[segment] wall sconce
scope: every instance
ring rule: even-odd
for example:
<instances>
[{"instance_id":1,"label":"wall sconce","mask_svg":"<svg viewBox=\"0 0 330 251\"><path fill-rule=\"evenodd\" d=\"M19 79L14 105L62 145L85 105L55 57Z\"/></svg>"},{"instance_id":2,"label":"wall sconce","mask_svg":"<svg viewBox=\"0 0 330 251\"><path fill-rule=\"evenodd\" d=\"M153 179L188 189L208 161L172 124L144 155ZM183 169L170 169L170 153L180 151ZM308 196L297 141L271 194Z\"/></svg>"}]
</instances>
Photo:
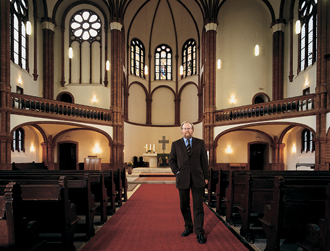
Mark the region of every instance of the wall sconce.
<instances>
[{"instance_id":1,"label":"wall sconce","mask_svg":"<svg viewBox=\"0 0 330 251\"><path fill-rule=\"evenodd\" d=\"M99 143L95 143L95 147L93 149L93 153L95 154L103 152L102 151L100 147L100 144Z\"/></svg>"},{"instance_id":2,"label":"wall sconce","mask_svg":"<svg viewBox=\"0 0 330 251\"><path fill-rule=\"evenodd\" d=\"M217 69L221 69L221 60L219 58L217 61Z\"/></svg>"},{"instance_id":3,"label":"wall sconce","mask_svg":"<svg viewBox=\"0 0 330 251\"><path fill-rule=\"evenodd\" d=\"M231 95L231 97L229 101L230 104L235 104L237 101L235 97L235 95Z\"/></svg>"},{"instance_id":4,"label":"wall sconce","mask_svg":"<svg viewBox=\"0 0 330 251\"><path fill-rule=\"evenodd\" d=\"M108 59L106 62L106 70L109 71L110 69L110 63Z\"/></svg>"},{"instance_id":5,"label":"wall sconce","mask_svg":"<svg viewBox=\"0 0 330 251\"><path fill-rule=\"evenodd\" d=\"M148 75L148 66L146 64L145 67L144 71L145 75Z\"/></svg>"},{"instance_id":6,"label":"wall sconce","mask_svg":"<svg viewBox=\"0 0 330 251\"><path fill-rule=\"evenodd\" d=\"M96 95L93 95L93 97L92 102L94 103L98 102L97 101Z\"/></svg>"},{"instance_id":7,"label":"wall sconce","mask_svg":"<svg viewBox=\"0 0 330 251\"><path fill-rule=\"evenodd\" d=\"M306 88L309 84L309 83L308 79L306 79L304 84Z\"/></svg>"},{"instance_id":8,"label":"wall sconce","mask_svg":"<svg viewBox=\"0 0 330 251\"><path fill-rule=\"evenodd\" d=\"M27 21L26 26L26 33L27 35L31 35L32 32L31 23L30 21Z\"/></svg>"},{"instance_id":9,"label":"wall sconce","mask_svg":"<svg viewBox=\"0 0 330 251\"><path fill-rule=\"evenodd\" d=\"M296 34L300 34L301 30L301 25L300 20L297 20L295 24L295 30Z\"/></svg>"},{"instance_id":10,"label":"wall sconce","mask_svg":"<svg viewBox=\"0 0 330 251\"><path fill-rule=\"evenodd\" d=\"M69 47L69 58L72 59L73 57L73 51L72 47Z\"/></svg>"},{"instance_id":11,"label":"wall sconce","mask_svg":"<svg viewBox=\"0 0 330 251\"><path fill-rule=\"evenodd\" d=\"M231 145L227 145L227 148L225 149L225 153L229 154L233 153L233 148L232 150Z\"/></svg>"},{"instance_id":12,"label":"wall sconce","mask_svg":"<svg viewBox=\"0 0 330 251\"><path fill-rule=\"evenodd\" d=\"M182 77L183 73L183 66L181 64L180 69L180 74Z\"/></svg>"},{"instance_id":13,"label":"wall sconce","mask_svg":"<svg viewBox=\"0 0 330 251\"><path fill-rule=\"evenodd\" d=\"M18 84L21 85L22 85L22 80L20 75L18 78Z\"/></svg>"},{"instance_id":14,"label":"wall sconce","mask_svg":"<svg viewBox=\"0 0 330 251\"><path fill-rule=\"evenodd\" d=\"M33 143L32 143L30 147L30 152L34 152L35 150Z\"/></svg>"},{"instance_id":15,"label":"wall sconce","mask_svg":"<svg viewBox=\"0 0 330 251\"><path fill-rule=\"evenodd\" d=\"M254 49L254 52L255 56L259 56L260 52L260 48L258 44L257 44Z\"/></svg>"},{"instance_id":16,"label":"wall sconce","mask_svg":"<svg viewBox=\"0 0 330 251\"><path fill-rule=\"evenodd\" d=\"M297 145L293 144L292 149L292 153L296 153L296 146Z\"/></svg>"}]
</instances>

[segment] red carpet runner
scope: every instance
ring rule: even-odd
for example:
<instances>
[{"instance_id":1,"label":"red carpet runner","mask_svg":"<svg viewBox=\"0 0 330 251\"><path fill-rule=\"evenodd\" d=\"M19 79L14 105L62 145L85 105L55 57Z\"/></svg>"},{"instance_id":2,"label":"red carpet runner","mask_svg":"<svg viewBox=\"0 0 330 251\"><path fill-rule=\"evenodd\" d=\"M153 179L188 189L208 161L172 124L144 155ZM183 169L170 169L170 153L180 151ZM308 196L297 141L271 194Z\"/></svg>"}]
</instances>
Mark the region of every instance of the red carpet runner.
<instances>
[{"instance_id":1,"label":"red carpet runner","mask_svg":"<svg viewBox=\"0 0 330 251\"><path fill-rule=\"evenodd\" d=\"M173 184L143 184L132 196L111 218L89 242L83 249L83 251L128 250L133 251L156 250L212 250L241 251L248 250L233 234L215 215L206 205L204 205L205 215L204 227L207 240L207 244L198 244L195 234L191 234L187 237L180 237L184 229L184 224L179 207L179 195L177 190Z\"/></svg>"}]
</instances>

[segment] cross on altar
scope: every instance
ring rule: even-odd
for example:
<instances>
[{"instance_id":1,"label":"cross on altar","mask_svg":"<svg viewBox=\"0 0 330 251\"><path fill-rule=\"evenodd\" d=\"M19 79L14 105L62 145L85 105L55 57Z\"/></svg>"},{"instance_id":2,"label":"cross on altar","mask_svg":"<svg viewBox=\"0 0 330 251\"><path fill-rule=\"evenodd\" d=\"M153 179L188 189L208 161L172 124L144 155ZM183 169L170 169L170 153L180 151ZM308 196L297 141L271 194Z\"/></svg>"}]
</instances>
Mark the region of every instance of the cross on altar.
<instances>
[{"instance_id":1,"label":"cross on altar","mask_svg":"<svg viewBox=\"0 0 330 251\"><path fill-rule=\"evenodd\" d=\"M158 142L162 144L162 148L163 152L163 154L166 148L166 144L169 143L169 140L165 140L166 136L162 136L162 140L158 140L160 141Z\"/></svg>"}]
</instances>

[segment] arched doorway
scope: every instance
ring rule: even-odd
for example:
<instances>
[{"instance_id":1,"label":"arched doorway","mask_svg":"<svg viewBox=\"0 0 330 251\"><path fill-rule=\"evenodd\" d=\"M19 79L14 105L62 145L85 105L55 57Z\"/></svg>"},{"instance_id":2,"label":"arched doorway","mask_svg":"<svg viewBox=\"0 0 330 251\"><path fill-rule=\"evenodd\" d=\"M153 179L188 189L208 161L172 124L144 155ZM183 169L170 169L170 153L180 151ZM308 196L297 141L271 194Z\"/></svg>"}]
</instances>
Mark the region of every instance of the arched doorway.
<instances>
[{"instance_id":1,"label":"arched doorway","mask_svg":"<svg viewBox=\"0 0 330 251\"><path fill-rule=\"evenodd\" d=\"M256 142L254 143L249 143L249 148L248 146L249 152L249 157L248 155L249 161L249 166L250 170L267 170L268 168L268 164L269 160L268 155L268 144L263 142Z\"/></svg>"},{"instance_id":2,"label":"arched doorway","mask_svg":"<svg viewBox=\"0 0 330 251\"><path fill-rule=\"evenodd\" d=\"M76 142L61 142L60 144L59 142L58 152L59 152L58 156L59 170L76 170L78 169L77 162L78 149L77 144Z\"/></svg>"}]
</instances>

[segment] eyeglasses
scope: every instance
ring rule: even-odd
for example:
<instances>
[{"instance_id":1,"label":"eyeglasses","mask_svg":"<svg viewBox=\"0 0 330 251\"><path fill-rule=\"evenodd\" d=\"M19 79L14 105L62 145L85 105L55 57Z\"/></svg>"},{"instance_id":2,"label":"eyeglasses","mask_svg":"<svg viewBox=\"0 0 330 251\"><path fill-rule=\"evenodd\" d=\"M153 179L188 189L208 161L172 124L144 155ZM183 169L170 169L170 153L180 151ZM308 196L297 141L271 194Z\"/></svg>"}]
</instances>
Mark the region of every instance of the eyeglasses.
<instances>
[{"instance_id":1,"label":"eyeglasses","mask_svg":"<svg viewBox=\"0 0 330 251\"><path fill-rule=\"evenodd\" d=\"M191 130L193 128L182 128L182 130Z\"/></svg>"}]
</instances>

